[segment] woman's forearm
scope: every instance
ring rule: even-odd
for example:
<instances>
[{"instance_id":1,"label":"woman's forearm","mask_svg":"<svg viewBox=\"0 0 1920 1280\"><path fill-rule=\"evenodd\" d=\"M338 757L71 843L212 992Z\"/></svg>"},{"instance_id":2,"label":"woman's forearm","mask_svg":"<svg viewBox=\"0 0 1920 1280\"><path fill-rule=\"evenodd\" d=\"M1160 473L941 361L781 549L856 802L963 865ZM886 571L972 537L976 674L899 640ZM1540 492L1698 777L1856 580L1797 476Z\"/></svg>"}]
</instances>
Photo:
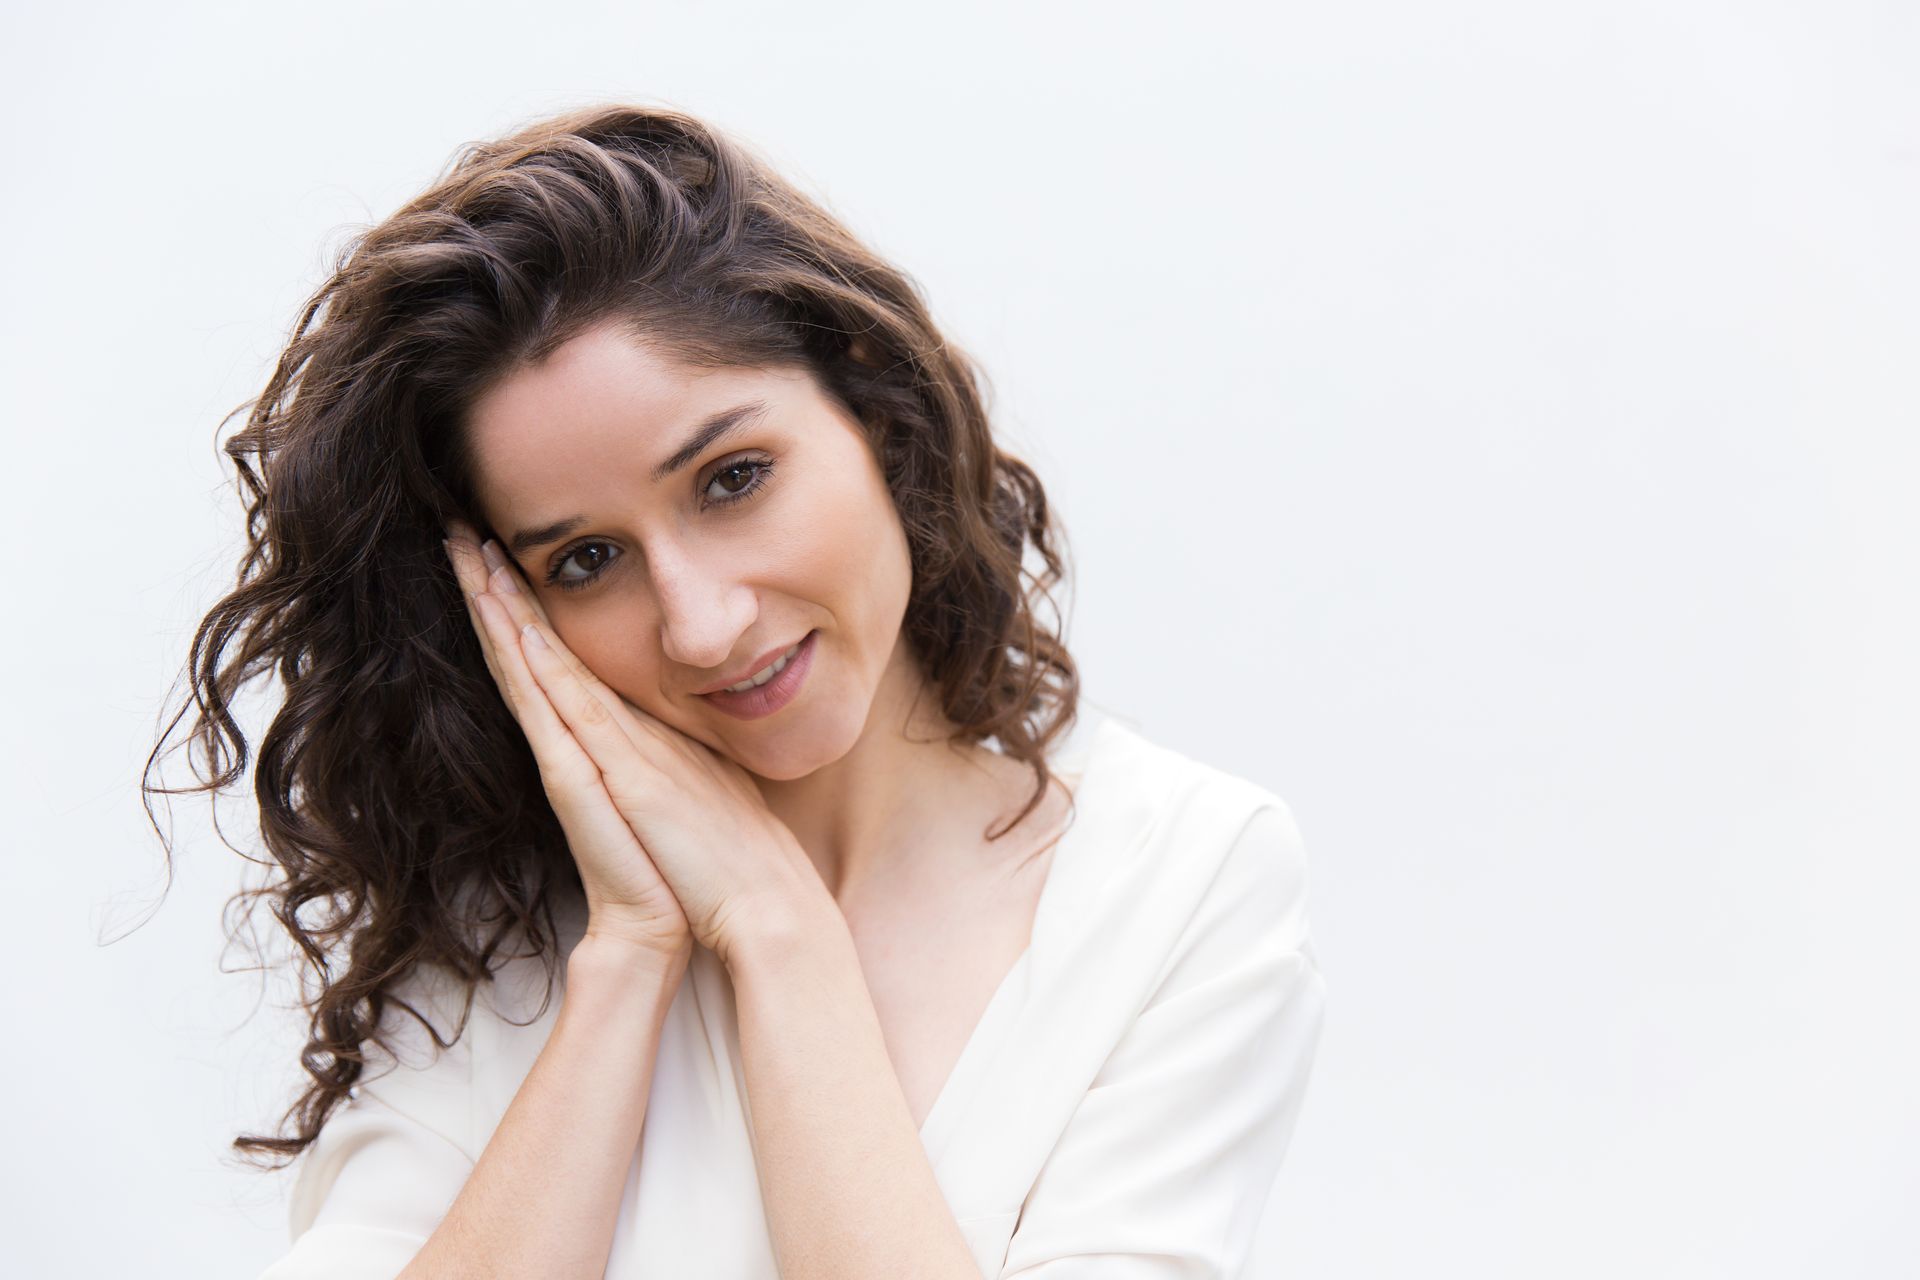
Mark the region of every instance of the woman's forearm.
<instances>
[{"instance_id":1,"label":"woman's forearm","mask_svg":"<svg viewBox=\"0 0 1920 1280\"><path fill-rule=\"evenodd\" d=\"M662 1026L685 966L605 940L587 937L567 958L567 988L551 1034L444 1220L402 1274L401 1280L533 1276L585 1280L603 1275L629 1166L638 1148Z\"/></svg>"},{"instance_id":2,"label":"woman's forearm","mask_svg":"<svg viewBox=\"0 0 1920 1280\"><path fill-rule=\"evenodd\" d=\"M792 923L742 940L728 951L757 1163L766 1215L784 1280L894 1280L904 1277L977 1280L979 1272L933 1172L893 1068L855 947L842 917L830 903L806 924Z\"/></svg>"}]
</instances>

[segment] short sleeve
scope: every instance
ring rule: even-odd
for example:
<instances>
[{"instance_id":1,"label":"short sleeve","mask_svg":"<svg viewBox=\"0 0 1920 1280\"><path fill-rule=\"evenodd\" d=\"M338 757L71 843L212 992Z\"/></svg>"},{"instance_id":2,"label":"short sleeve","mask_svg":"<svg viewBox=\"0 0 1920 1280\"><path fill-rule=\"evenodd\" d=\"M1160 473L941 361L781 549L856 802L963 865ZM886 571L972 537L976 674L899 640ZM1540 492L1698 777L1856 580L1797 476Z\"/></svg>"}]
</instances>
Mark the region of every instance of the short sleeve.
<instances>
[{"instance_id":1,"label":"short sleeve","mask_svg":"<svg viewBox=\"0 0 1920 1280\"><path fill-rule=\"evenodd\" d=\"M1306 924L1306 860L1291 813L1277 797L1261 804L1239 831L1175 947L1164 977L1104 1064L1045 1162L1022 1208L998 1276L1007 1280L1228 1280L1243 1275L1260 1216L1281 1165L1303 1099L1323 1023L1324 989Z\"/></svg>"},{"instance_id":2,"label":"short sleeve","mask_svg":"<svg viewBox=\"0 0 1920 1280\"><path fill-rule=\"evenodd\" d=\"M301 1156L289 1202L290 1251L265 1270L259 1280L391 1280L416 1256L448 1211L477 1163L469 1153L472 1080L471 1034L479 1023L479 1002L462 1037L441 1051L414 1016L390 1007L384 1021L395 1044L395 1056L370 1069L349 1100L333 1112ZM448 1015L450 987L429 993L424 979L415 979L405 994L410 1004L432 1018L444 1038L450 1036L458 1012Z\"/></svg>"}]
</instances>

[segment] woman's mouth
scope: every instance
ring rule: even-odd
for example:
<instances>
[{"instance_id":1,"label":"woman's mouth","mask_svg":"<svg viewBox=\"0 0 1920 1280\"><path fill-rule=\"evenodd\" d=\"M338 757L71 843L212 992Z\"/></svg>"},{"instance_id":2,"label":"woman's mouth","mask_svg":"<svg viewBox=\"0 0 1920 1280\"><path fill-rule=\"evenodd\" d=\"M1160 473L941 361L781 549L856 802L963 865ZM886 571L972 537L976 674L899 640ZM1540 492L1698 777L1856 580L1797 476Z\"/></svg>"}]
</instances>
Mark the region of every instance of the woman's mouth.
<instances>
[{"instance_id":1,"label":"woman's mouth","mask_svg":"<svg viewBox=\"0 0 1920 1280\"><path fill-rule=\"evenodd\" d=\"M791 702L801 689L809 670L818 632L812 631L752 677L729 688L699 695L725 713L740 719L758 719L772 714Z\"/></svg>"}]
</instances>

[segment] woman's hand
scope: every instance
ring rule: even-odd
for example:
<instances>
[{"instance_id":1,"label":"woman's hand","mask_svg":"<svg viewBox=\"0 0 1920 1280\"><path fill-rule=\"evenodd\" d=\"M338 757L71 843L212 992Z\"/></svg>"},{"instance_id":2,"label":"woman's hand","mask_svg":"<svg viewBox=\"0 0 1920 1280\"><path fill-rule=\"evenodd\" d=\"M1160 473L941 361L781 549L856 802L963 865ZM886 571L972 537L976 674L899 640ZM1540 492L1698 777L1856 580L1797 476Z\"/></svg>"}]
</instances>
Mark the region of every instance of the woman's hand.
<instances>
[{"instance_id":1,"label":"woman's hand","mask_svg":"<svg viewBox=\"0 0 1920 1280\"><path fill-rule=\"evenodd\" d=\"M589 908L588 935L613 938L683 967L691 953L691 932L681 906L606 791L596 766L573 742L525 666L509 612L489 591L490 565L471 529L457 523L445 543L488 667L508 707L534 747L547 796L561 824L582 880Z\"/></svg>"},{"instance_id":2,"label":"woman's hand","mask_svg":"<svg viewBox=\"0 0 1920 1280\"><path fill-rule=\"evenodd\" d=\"M792 832L767 808L751 775L739 765L623 699L567 650L514 566L491 541L481 551L488 574L485 591L471 593L497 680L534 748L551 801L581 814L596 878L603 882L612 919L624 925L660 919L654 881L677 903L690 936L728 961L734 945L750 929L789 922L794 908L831 900ZM627 846L605 826L609 809L627 828ZM462 528L449 548L472 549L472 535ZM574 849L585 881L589 871L579 849Z\"/></svg>"}]
</instances>

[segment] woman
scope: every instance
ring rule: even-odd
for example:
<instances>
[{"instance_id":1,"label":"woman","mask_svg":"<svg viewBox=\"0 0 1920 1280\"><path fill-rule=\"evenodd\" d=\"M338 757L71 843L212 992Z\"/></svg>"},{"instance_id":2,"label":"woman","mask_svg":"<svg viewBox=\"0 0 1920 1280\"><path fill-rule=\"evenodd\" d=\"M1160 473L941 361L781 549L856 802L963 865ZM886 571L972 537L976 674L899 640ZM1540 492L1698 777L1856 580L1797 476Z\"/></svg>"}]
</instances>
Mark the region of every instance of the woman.
<instances>
[{"instance_id":1,"label":"woman","mask_svg":"<svg viewBox=\"0 0 1920 1280\"><path fill-rule=\"evenodd\" d=\"M744 148L677 111L619 106L571 113L466 151L429 191L348 246L229 449L249 493L249 557L194 639L195 731L222 787L239 777L248 749L228 711L241 684L271 666L288 686L256 764L263 836L282 874L262 889L319 979L292 1134L239 1139L242 1150L301 1156L289 1250L267 1276L1178 1276L1239 1274L1306 1086L1324 999L1304 916L1304 858L1287 807L1268 790L1155 745L1112 719L1067 749L1079 688L1072 658L1035 606L1062 573L1055 529L1036 475L995 446L970 363L939 335L913 285ZM1027 547L1044 568L1023 591Z\"/></svg>"}]
</instances>

